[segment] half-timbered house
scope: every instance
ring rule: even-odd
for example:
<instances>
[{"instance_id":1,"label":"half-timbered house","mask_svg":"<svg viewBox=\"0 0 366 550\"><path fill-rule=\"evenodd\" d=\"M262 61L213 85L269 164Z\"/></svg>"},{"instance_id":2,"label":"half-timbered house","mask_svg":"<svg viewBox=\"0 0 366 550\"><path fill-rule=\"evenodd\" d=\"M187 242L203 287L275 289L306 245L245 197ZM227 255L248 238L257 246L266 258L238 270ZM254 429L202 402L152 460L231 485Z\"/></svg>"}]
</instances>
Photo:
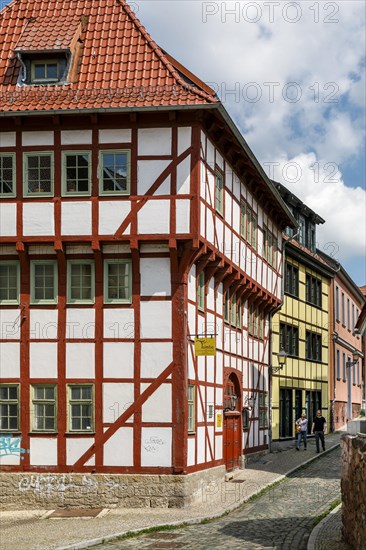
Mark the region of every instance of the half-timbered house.
<instances>
[{"instance_id":1,"label":"half-timbered house","mask_svg":"<svg viewBox=\"0 0 366 550\"><path fill-rule=\"evenodd\" d=\"M268 413L269 317L281 299L282 253L281 230L296 223L212 89L157 46L124 0L15 0L0 11L0 301L1 305L0 426L4 450L0 459L5 472L68 474L127 474L174 475L178 474L219 475L238 466L244 454L268 449ZM197 356L193 347L196 336L216 338L216 355ZM168 500L155 500L155 505L182 505L174 495Z\"/></svg>"}]
</instances>

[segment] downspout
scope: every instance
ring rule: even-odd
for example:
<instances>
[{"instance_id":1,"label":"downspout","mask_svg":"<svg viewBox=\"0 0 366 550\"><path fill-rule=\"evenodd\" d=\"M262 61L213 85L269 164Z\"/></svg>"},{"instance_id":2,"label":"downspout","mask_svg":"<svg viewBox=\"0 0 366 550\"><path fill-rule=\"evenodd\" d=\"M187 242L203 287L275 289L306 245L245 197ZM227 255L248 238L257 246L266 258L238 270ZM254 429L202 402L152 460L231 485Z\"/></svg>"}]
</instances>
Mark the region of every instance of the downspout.
<instances>
[{"instance_id":1,"label":"downspout","mask_svg":"<svg viewBox=\"0 0 366 550\"><path fill-rule=\"evenodd\" d=\"M269 360L272 364L272 324L274 315L281 309L284 303L284 292L285 258L285 251L286 245L296 238L299 233L299 229L293 236L286 240L283 239L281 253L282 251L282 268L281 291L281 301L279 305L270 313L269 320ZM273 414L272 381L272 371L270 367L269 372L269 452L272 452L272 418Z\"/></svg>"}]
</instances>

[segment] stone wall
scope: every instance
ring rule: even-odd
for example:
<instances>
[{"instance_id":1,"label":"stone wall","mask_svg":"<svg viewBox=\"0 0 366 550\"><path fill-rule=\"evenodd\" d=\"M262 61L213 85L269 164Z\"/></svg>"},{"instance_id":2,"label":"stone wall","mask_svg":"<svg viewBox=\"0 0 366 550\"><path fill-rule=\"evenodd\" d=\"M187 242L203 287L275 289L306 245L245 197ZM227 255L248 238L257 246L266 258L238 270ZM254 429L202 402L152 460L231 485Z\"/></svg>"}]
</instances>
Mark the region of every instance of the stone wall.
<instances>
[{"instance_id":1,"label":"stone wall","mask_svg":"<svg viewBox=\"0 0 366 550\"><path fill-rule=\"evenodd\" d=\"M26 473L0 473L0 510L44 509L49 510L60 508L144 508L148 507L179 508L188 506L209 498L222 498L222 492L221 488L225 482L225 467L222 466L186 475L145 475L121 474L117 475L97 474L80 474Z\"/></svg>"},{"instance_id":2,"label":"stone wall","mask_svg":"<svg viewBox=\"0 0 366 550\"><path fill-rule=\"evenodd\" d=\"M342 477L341 481L342 499L342 520L343 526L342 530L344 539L351 550L364 550L366 538L366 435L352 436L348 434L341 435L342 461Z\"/></svg>"}]
</instances>

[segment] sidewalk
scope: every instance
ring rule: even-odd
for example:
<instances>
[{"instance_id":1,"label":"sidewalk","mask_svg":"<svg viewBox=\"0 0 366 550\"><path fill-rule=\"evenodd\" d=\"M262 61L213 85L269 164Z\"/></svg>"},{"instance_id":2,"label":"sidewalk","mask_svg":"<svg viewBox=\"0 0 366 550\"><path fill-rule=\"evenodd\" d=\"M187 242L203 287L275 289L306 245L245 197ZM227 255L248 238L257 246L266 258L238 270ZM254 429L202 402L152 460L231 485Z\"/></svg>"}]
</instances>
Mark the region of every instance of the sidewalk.
<instances>
[{"instance_id":1,"label":"sidewalk","mask_svg":"<svg viewBox=\"0 0 366 550\"><path fill-rule=\"evenodd\" d=\"M294 442L289 442L290 449L265 455L250 463L231 481L223 483L221 487L213 486L205 486L199 503L186 509L163 509L159 508L129 509L117 509L105 510L95 518L80 518L54 519L48 518L50 511L43 510L1 513L0 544L2 550L12 550L16 548L27 548L27 550L53 550L86 548L129 532L164 525L178 525L182 523L198 523L203 520L218 517L228 511L237 508L240 504L270 485L281 480L288 474L307 463L320 457L323 454L316 454L314 439L309 439L307 451L302 450L298 452L294 449ZM327 451L339 444L340 432L326 436Z\"/></svg>"},{"instance_id":2,"label":"sidewalk","mask_svg":"<svg viewBox=\"0 0 366 550\"><path fill-rule=\"evenodd\" d=\"M312 532L309 539L307 550L348 550L348 545L342 541L342 504L340 504L318 524Z\"/></svg>"}]
</instances>

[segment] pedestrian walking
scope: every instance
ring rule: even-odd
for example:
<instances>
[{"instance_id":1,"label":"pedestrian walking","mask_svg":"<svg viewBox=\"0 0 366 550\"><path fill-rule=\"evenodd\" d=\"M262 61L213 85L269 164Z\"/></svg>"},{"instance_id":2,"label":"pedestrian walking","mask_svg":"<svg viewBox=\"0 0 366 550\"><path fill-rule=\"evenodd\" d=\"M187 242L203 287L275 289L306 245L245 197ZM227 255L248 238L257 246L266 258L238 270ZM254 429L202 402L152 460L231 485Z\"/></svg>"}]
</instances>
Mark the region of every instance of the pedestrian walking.
<instances>
[{"instance_id":1,"label":"pedestrian walking","mask_svg":"<svg viewBox=\"0 0 366 550\"><path fill-rule=\"evenodd\" d=\"M316 416L312 424L312 431L315 435L316 446L317 452L318 453L320 452L320 448L319 441L320 440L322 444L322 450L325 451L325 436L324 438L326 424L326 420L322 415L321 410L317 410Z\"/></svg>"},{"instance_id":2,"label":"pedestrian walking","mask_svg":"<svg viewBox=\"0 0 366 550\"><path fill-rule=\"evenodd\" d=\"M297 425L299 430L298 432L298 436L296 448L299 452L301 446L301 442L303 439L304 443L304 450L307 450L307 439L308 421L305 413L302 413L301 417L296 421L296 425Z\"/></svg>"}]
</instances>

